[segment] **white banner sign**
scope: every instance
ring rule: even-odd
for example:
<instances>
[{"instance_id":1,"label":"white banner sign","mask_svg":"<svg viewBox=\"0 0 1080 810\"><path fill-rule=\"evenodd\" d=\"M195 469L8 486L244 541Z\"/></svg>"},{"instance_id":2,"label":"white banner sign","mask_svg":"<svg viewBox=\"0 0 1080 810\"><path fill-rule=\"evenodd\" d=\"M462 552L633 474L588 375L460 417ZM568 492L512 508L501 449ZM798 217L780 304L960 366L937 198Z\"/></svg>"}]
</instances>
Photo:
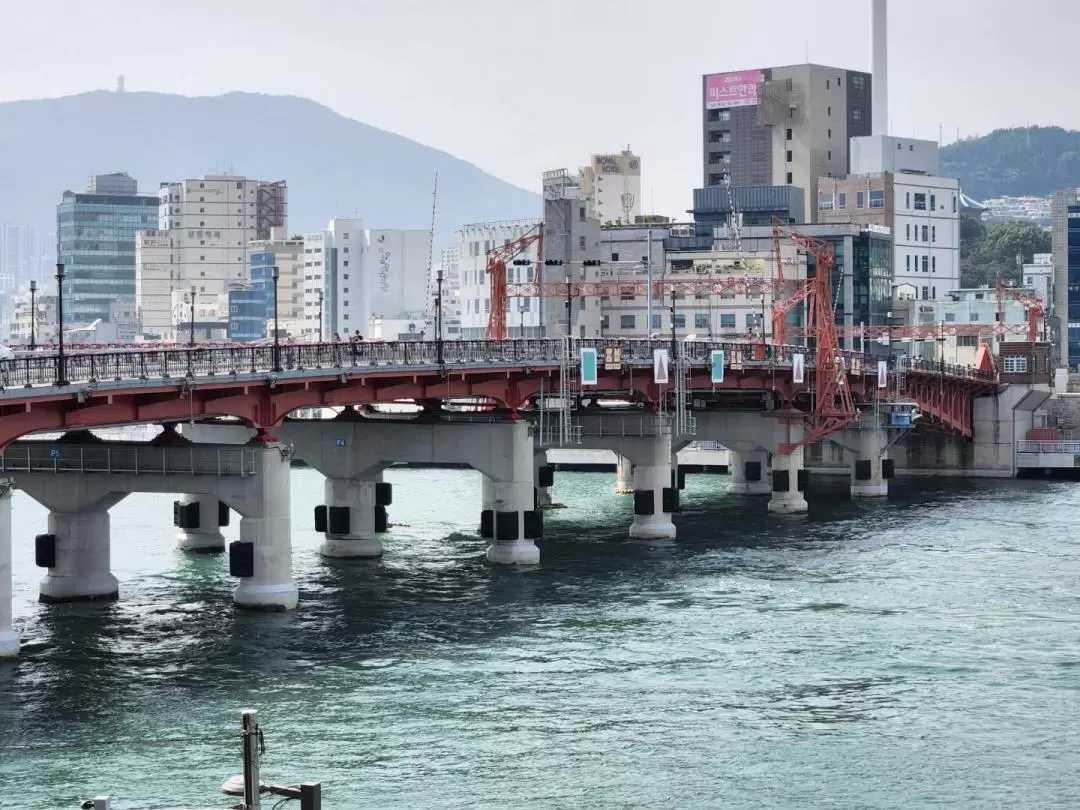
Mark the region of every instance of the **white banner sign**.
<instances>
[{"instance_id":1,"label":"white banner sign","mask_svg":"<svg viewBox=\"0 0 1080 810\"><path fill-rule=\"evenodd\" d=\"M654 357L653 361L654 375L654 382L658 383L668 383L669 379L668 374L668 349L654 349Z\"/></svg>"},{"instance_id":2,"label":"white banner sign","mask_svg":"<svg viewBox=\"0 0 1080 810\"><path fill-rule=\"evenodd\" d=\"M793 383L800 384L804 383L805 375L805 355L800 353L792 355L792 365Z\"/></svg>"},{"instance_id":3,"label":"white banner sign","mask_svg":"<svg viewBox=\"0 0 1080 810\"><path fill-rule=\"evenodd\" d=\"M888 385L888 366L887 361L879 361L877 365L878 387L880 389L885 389Z\"/></svg>"}]
</instances>

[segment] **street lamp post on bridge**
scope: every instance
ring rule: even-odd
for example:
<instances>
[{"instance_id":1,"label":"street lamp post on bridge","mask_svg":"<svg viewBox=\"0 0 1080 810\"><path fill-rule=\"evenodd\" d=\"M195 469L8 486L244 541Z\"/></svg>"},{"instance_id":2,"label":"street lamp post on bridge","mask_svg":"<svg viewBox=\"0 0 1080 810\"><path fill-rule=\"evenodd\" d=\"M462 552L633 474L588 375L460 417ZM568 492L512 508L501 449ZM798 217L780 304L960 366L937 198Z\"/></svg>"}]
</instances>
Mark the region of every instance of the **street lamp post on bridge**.
<instances>
[{"instance_id":1,"label":"street lamp post on bridge","mask_svg":"<svg viewBox=\"0 0 1080 810\"><path fill-rule=\"evenodd\" d=\"M56 265L57 299L58 342L56 386L66 386L68 382L66 374L66 360L64 352L64 329L63 306L63 287L65 276L65 265L60 261Z\"/></svg>"},{"instance_id":2,"label":"street lamp post on bridge","mask_svg":"<svg viewBox=\"0 0 1080 810\"><path fill-rule=\"evenodd\" d=\"M274 361L274 371L280 373L282 370L280 359L279 325L278 298L278 291L280 272L278 265L273 265L272 270L273 302L274 326L274 337L273 341Z\"/></svg>"},{"instance_id":3,"label":"street lamp post on bridge","mask_svg":"<svg viewBox=\"0 0 1080 810\"><path fill-rule=\"evenodd\" d=\"M36 280L30 280L30 286L31 308L31 323L30 346L31 351L36 350L36 323L37 319L36 300L37 284Z\"/></svg>"}]
</instances>

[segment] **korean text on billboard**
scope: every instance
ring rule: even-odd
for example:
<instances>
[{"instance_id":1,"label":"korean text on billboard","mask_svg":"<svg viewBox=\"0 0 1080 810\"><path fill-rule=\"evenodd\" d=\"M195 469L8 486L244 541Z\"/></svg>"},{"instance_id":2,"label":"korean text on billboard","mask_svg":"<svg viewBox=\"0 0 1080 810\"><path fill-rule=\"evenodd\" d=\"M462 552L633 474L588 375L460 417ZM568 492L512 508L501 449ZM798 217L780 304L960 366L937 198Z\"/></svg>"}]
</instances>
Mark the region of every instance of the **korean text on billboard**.
<instances>
[{"instance_id":1,"label":"korean text on billboard","mask_svg":"<svg viewBox=\"0 0 1080 810\"><path fill-rule=\"evenodd\" d=\"M763 72L759 70L707 75L705 79L705 109L726 108L757 105L758 101L758 88L764 79Z\"/></svg>"}]
</instances>

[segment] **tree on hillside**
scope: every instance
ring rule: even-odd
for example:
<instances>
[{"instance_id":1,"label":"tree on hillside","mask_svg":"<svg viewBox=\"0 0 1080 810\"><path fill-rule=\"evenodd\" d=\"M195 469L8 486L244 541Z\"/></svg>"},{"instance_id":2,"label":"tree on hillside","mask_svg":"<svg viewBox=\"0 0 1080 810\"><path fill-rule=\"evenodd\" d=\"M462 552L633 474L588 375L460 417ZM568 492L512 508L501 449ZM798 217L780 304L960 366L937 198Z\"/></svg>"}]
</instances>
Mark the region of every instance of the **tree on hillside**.
<instances>
[{"instance_id":1,"label":"tree on hillside","mask_svg":"<svg viewBox=\"0 0 1080 810\"><path fill-rule=\"evenodd\" d=\"M1080 132L1052 126L999 129L984 136L960 140L943 148L940 154L942 176L960 178L962 189L970 196L979 199L1001 196L1046 195L1055 190L1080 185Z\"/></svg>"},{"instance_id":2,"label":"tree on hillside","mask_svg":"<svg viewBox=\"0 0 1080 810\"><path fill-rule=\"evenodd\" d=\"M986 229L978 222L981 233L970 225L961 225L961 284L965 287L975 287L983 285L994 285L999 277L1005 283L1021 284L1021 274L1017 264L1017 255L1023 263L1031 263L1034 253L1046 253L1051 251L1051 233L1033 222L1012 222ZM965 226L970 240L965 244Z\"/></svg>"}]
</instances>

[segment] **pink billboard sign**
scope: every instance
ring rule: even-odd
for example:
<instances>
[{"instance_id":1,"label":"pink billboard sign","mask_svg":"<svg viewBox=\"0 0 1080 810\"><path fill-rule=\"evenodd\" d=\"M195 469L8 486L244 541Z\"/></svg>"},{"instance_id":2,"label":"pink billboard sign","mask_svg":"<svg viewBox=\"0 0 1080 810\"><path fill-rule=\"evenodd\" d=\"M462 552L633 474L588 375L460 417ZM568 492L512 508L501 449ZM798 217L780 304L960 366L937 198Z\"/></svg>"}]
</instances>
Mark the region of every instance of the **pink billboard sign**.
<instances>
[{"instance_id":1,"label":"pink billboard sign","mask_svg":"<svg viewBox=\"0 0 1080 810\"><path fill-rule=\"evenodd\" d=\"M709 109L751 106L758 104L758 85L764 81L763 71L759 70L707 75L705 79L705 108Z\"/></svg>"}]
</instances>

